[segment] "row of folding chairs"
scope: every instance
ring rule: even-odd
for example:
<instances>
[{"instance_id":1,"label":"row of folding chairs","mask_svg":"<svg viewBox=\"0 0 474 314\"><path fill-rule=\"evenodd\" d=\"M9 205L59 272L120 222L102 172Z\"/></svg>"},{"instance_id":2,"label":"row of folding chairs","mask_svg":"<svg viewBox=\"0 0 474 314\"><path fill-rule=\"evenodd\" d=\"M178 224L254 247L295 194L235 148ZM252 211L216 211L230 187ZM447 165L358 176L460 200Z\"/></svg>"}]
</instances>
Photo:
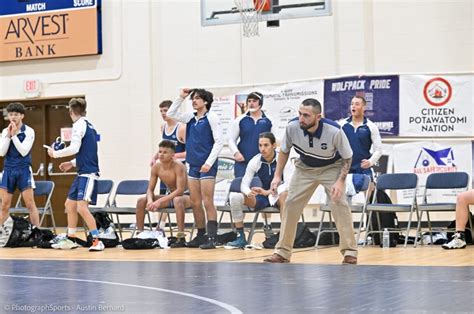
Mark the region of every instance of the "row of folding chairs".
<instances>
[{"instance_id":1,"label":"row of folding chairs","mask_svg":"<svg viewBox=\"0 0 474 314\"><path fill-rule=\"evenodd\" d=\"M378 177L375 186L375 190L393 191L404 190L406 194L411 196L410 204L389 204L377 202L376 193L374 193L371 201L368 195L364 204L351 205L351 212L361 214L360 220L357 233L357 240L359 240L361 232L365 229L365 234L364 245L367 243L367 239L370 234L384 232L381 230L374 230L372 224L372 216L375 212L377 216L378 225L380 226L380 213L394 212L397 213L408 213L407 227L403 230L398 229L389 229L388 231L392 233L398 233L402 230L405 234L404 245L406 248L409 238L409 234L413 221L413 215L416 214L417 224L414 246L416 247L419 238L421 238L421 229L424 212L427 216L428 230L432 240L433 231L430 216L430 212L455 212L456 208L456 202L434 202L430 200L430 196L433 190L451 190L464 191L468 189L469 183L469 175L464 172L449 172L445 173L433 173L428 176L425 187L421 204L417 203L418 176L413 173L384 174ZM323 205L321 208L322 215L319 227L316 246L318 246L320 235L325 232L337 232L333 225L330 213L332 209L327 205ZM326 213L329 213L331 226L329 229L323 229L323 221ZM369 189L370 183L369 177L365 178L362 191L365 192ZM472 222L469 214L469 224L472 231Z\"/></svg>"},{"instance_id":2,"label":"row of folding chairs","mask_svg":"<svg viewBox=\"0 0 474 314\"><path fill-rule=\"evenodd\" d=\"M124 207L117 204L118 198L129 196L133 196L146 195L148 184L148 180L124 180L119 183L115 192L112 194L114 184L112 180L97 180L98 200L99 204L90 207L91 213L102 211L109 213L115 218L121 239L123 237L122 233L123 229L120 220L120 215L135 215L136 211L135 207ZM53 181L35 181L34 195L40 216L40 227L43 223L46 216L50 216L54 232L56 232L56 223L54 217L54 212L51 201L55 185ZM29 215L28 209L24 206L21 193L15 205L10 210L10 214L17 215ZM160 222L164 213L175 213L174 208L165 208L158 211ZM149 213L147 215L150 228L152 223ZM39 203L41 198L44 198L40 205ZM186 212L192 212L190 208ZM170 228L172 234L172 229Z\"/></svg>"},{"instance_id":3,"label":"row of folding chairs","mask_svg":"<svg viewBox=\"0 0 474 314\"><path fill-rule=\"evenodd\" d=\"M367 242L367 237L372 233L381 231L372 230L371 220L373 213L377 215L382 212L405 212L409 214L408 224L405 233L405 246L407 245L409 232L412 224L413 213L417 218L417 223L416 239L421 233L421 224L424 213L426 213L429 232L432 237L432 228L430 216L430 212L454 212L456 206L455 202L447 203L436 203L430 202L429 197L431 190L450 190L454 189L467 190L469 183L469 175L464 172L451 172L447 173L436 173L428 175L422 203L417 205L416 195L418 182L418 176L412 173L384 174L378 177L375 189L384 190L404 190L412 196L411 204L385 204L377 203L375 192L371 202L366 198L365 204L351 204L351 212L361 214L356 238L359 239L366 218L366 232L364 244ZM110 180L98 180L98 194L103 196L105 200L102 204L91 208L91 212L104 211L115 217L121 238L123 238L120 220L120 215L136 215L136 207L122 207L117 204L117 199L126 196L146 195L149 180L124 180L119 183L114 194L112 195L114 183ZM47 215L51 215L52 225L56 232L56 227L51 200L54 189L54 181L35 181L36 187L34 191L35 198L40 197L45 197L44 205L38 207L41 225ZM261 213L279 213L278 208L269 207L259 211L254 211L249 208L244 211L255 215L249 234L249 243L255 232L257 220ZM328 213L331 221L330 206L321 206L322 215L318 232L317 246L319 242L320 235L325 232L334 232L336 228L322 229L324 217ZM28 215L28 209L22 205L21 194L15 206L10 209L10 213L15 214ZM229 192L240 192L241 178L237 178L232 181ZM219 226L225 213L230 213L230 205L217 207L221 213L219 221ZM159 224L164 213L171 214L176 213L173 207L159 210ZM370 179L366 177L361 191L368 191L370 184ZM261 186L261 182L257 177L252 180L251 186ZM171 235L172 233L170 215L168 215ZM472 231L472 222L469 214L469 224ZM151 218L148 212L148 221L151 227ZM185 213L192 213L190 207ZM399 232L399 230L389 230L389 232ZM415 238L415 247L418 242ZM231 224L232 219L230 214Z\"/></svg>"},{"instance_id":4,"label":"row of folding chairs","mask_svg":"<svg viewBox=\"0 0 474 314\"><path fill-rule=\"evenodd\" d=\"M123 233L124 229L121 223L120 218L121 215L136 215L136 207L124 206L120 206L118 203L120 198L142 196L146 195L149 181L147 180L124 180L118 183L115 193L112 193L113 187L113 182L110 180L98 180L98 195L105 195L105 203L101 206L92 207L91 212L103 211L112 215L115 219L119 233L120 238L123 240ZM171 236L173 235L173 231L172 227L170 214L175 214L176 212L174 208L163 208L156 211L159 215L158 224L162 221L164 214L168 214L169 230ZM148 220L150 231L152 228L152 222L150 212L146 212L146 216ZM192 209L190 208L185 209L185 213L192 213ZM134 227L132 230L132 237L136 230ZM194 229L194 224L190 235Z\"/></svg>"}]
</instances>

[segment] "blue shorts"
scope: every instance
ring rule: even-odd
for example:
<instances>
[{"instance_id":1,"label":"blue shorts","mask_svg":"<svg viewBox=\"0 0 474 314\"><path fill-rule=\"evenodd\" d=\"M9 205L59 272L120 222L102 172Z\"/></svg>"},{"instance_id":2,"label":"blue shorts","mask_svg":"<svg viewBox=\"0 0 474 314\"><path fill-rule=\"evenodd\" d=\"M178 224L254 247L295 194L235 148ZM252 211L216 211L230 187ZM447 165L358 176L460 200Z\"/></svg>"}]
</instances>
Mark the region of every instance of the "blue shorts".
<instances>
[{"instance_id":1,"label":"blue shorts","mask_svg":"<svg viewBox=\"0 0 474 314\"><path fill-rule=\"evenodd\" d=\"M244 161L245 162L237 162L237 160L234 164L234 176L235 178L242 177L245 175L246 167L247 169L248 162Z\"/></svg>"},{"instance_id":2,"label":"blue shorts","mask_svg":"<svg viewBox=\"0 0 474 314\"><path fill-rule=\"evenodd\" d=\"M165 186L166 187L164 193L161 193L160 191L160 195L154 195L154 199L152 200L156 201L159 197L160 196L164 196L169 194L172 192ZM172 199L168 202L168 206L166 207L173 208L174 208L174 199ZM189 196L189 190L185 190L182 196L186 196L185 195ZM160 190L161 192L161 187Z\"/></svg>"},{"instance_id":3,"label":"blue shorts","mask_svg":"<svg viewBox=\"0 0 474 314\"><path fill-rule=\"evenodd\" d=\"M373 175L374 173L373 168L371 168L363 169L359 167L358 169L352 169L348 172L350 173L359 174L363 174L368 175L371 179L373 182Z\"/></svg>"},{"instance_id":4,"label":"blue shorts","mask_svg":"<svg viewBox=\"0 0 474 314\"><path fill-rule=\"evenodd\" d=\"M69 193L67 198L74 201L86 201L92 205L96 205L97 199L97 180L90 177L81 176L77 176L74 180L70 188Z\"/></svg>"},{"instance_id":5,"label":"blue shorts","mask_svg":"<svg viewBox=\"0 0 474 314\"><path fill-rule=\"evenodd\" d=\"M0 188L7 190L8 194L13 194L17 187L22 192L30 188L35 188L33 176L30 167L26 168L20 169L4 169L3 175L0 184Z\"/></svg>"},{"instance_id":6,"label":"blue shorts","mask_svg":"<svg viewBox=\"0 0 474 314\"><path fill-rule=\"evenodd\" d=\"M254 210L257 211L262 210L262 209L267 207L271 207L268 197L263 195L257 195L256 198L256 204Z\"/></svg>"},{"instance_id":7,"label":"blue shorts","mask_svg":"<svg viewBox=\"0 0 474 314\"><path fill-rule=\"evenodd\" d=\"M194 166L190 165L189 167L188 174L189 179L199 180L208 179L213 179L216 177L218 168L218 163L217 160L207 173L200 173L201 166Z\"/></svg>"}]
</instances>

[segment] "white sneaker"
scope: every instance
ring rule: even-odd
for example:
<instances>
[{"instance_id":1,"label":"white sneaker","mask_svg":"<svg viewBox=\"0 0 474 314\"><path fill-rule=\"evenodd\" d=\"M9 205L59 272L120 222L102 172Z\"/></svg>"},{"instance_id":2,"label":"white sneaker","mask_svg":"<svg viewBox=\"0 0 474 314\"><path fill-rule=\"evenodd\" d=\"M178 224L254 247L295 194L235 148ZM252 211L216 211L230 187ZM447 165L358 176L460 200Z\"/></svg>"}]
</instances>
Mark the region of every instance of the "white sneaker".
<instances>
[{"instance_id":1,"label":"white sneaker","mask_svg":"<svg viewBox=\"0 0 474 314\"><path fill-rule=\"evenodd\" d=\"M145 239L151 239L156 238L156 236L155 231L145 230L136 235L136 238Z\"/></svg>"},{"instance_id":2,"label":"white sneaker","mask_svg":"<svg viewBox=\"0 0 474 314\"><path fill-rule=\"evenodd\" d=\"M462 249L466 247L466 241L461 238L459 233L455 233L452 238L450 242L443 244L442 247L444 249Z\"/></svg>"},{"instance_id":3,"label":"white sneaker","mask_svg":"<svg viewBox=\"0 0 474 314\"><path fill-rule=\"evenodd\" d=\"M49 242L52 244L56 244L63 240L67 238L67 234L65 233L61 233L63 234L60 234L56 236L51 240Z\"/></svg>"},{"instance_id":4,"label":"white sneaker","mask_svg":"<svg viewBox=\"0 0 474 314\"><path fill-rule=\"evenodd\" d=\"M97 236L101 239L116 239L116 237L114 229L112 227L108 227L104 232L99 233L99 236Z\"/></svg>"},{"instance_id":5,"label":"white sneaker","mask_svg":"<svg viewBox=\"0 0 474 314\"><path fill-rule=\"evenodd\" d=\"M106 248L105 247L102 241L101 241L97 238L96 237L93 241L92 245L89 249L89 251L102 251Z\"/></svg>"},{"instance_id":6,"label":"white sneaker","mask_svg":"<svg viewBox=\"0 0 474 314\"><path fill-rule=\"evenodd\" d=\"M78 248L79 246L77 243L67 238L64 238L58 242L51 245L52 248L57 249L67 250L72 249Z\"/></svg>"},{"instance_id":7,"label":"white sneaker","mask_svg":"<svg viewBox=\"0 0 474 314\"><path fill-rule=\"evenodd\" d=\"M156 239L158 239L159 244L162 249L167 249L169 248L168 244L168 240L167 238L162 231L156 231L155 234Z\"/></svg>"},{"instance_id":8,"label":"white sneaker","mask_svg":"<svg viewBox=\"0 0 474 314\"><path fill-rule=\"evenodd\" d=\"M5 228L11 231L13 228L13 220L10 215L6 220L3 225L4 227Z\"/></svg>"},{"instance_id":9,"label":"white sneaker","mask_svg":"<svg viewBox=\"0 0 474 314\"><path fill-rule=\"evenodd\" d=\"M7 243L10 237L10 231L7 226L1 225L0 226L0 247L4 247Z\"/></svg>"}]
</instances>

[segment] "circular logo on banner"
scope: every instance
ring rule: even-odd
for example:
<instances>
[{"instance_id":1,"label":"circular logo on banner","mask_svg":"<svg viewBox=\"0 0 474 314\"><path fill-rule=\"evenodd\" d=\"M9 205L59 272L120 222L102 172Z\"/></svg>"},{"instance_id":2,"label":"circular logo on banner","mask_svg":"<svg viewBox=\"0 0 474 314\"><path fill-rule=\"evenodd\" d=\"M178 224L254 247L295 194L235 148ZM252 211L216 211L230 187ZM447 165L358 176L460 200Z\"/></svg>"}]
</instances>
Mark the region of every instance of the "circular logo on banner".
<instances>
[{"instance_id":1,"label":"circular logo on banner","mask_svg":"<svg viewBox=\"0 0 474 314\"><path fill-rule=\"evenodd\" d=\"M431 105L437 107L442 106L448 103L452 95L452 87L448 81L440 77L436 77L428 81L425 85L423 90L423 94L426 101Z\"/></svg>"}]
</instances>

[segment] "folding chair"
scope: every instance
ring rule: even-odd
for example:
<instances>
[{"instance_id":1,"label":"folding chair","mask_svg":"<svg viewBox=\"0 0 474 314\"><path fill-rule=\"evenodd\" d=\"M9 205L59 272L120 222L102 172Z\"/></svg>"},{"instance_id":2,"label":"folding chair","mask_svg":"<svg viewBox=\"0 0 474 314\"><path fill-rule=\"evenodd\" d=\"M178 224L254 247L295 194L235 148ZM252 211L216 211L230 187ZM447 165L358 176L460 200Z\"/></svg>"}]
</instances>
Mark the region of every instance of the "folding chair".
<instances>
[{"instance_id":1,"label":"folding chair","mask_svg":"<svg viewBox=\"0 0 474 314\"><path fill-rule=\"evenodd\" d=\"M163 219L163 215L167 213L169 227L170 235L171 236L173 236L173 231L170 214L176 214L176 210L173 206L168 208L162 208L157 210L156 212L159 213L158 224L159 225ZM185 208L185 215L191 213L192 215L193 211L192 208ZM192 228L190 233L190 237L192 238L195 227L195 222L193 222Z\"/></svg>"},{"instance_id":2,"label":"folding chair","mask_svg":"<svg viewBox=\"0 0 474 314\"><path fill-rule=\"evenodd\" d=\"M378 224L381 225L378 213L383 212L405 212L409 213L409 216L404 245L406 247L408 240L409 233L411 225L413 212L416 212L418 218L417 204L416 195L418 179L417 175L413 173L398 173L396 174L384 174L378 177L376 184L376 190L407 190L408 193L412 193L412 199L410 204L393 204L377 203L376 198L377 193L373 193L373 198L372 203L367 205L366 210L369 216L367 230L364 243L367 243L367 238L370 233L382 233L382 230L377 231L371 230L372 213L376 211ZM398 232L398 230L387 230L390 232Z\"/></svg>"},{"instance_id":3,"label":"folding chair","mask_svg":"<svg viewBox=\"0 0 474 314\"><path fill-rule=\"evenodd\" d=\"M110 207L106 207L105 210L108 213L115 215L117 222L118 227L121 240L123 240L122 229L119 218L120 215L136 215L136 207L117 207L117 196L124 196L145 195L147 191L149 180L122 180L118 185L115 193L112 199ZM150 225L151 227L151 219L149 213L147 213Z\"/></svg>"},{"instance_id":4,"label":"folding chair","mask_svg":"<svg viewBox=\"0 0 474 314\"><path fill-rule=\"evenodd\" d=\"M235 230L233 219L231 213L231 209L229 201L229 196L230 192L242 193L241 192L241 185L242 177L238 177L238 178L233 179L230 186L226 204L225 206L217 206L217 211L221 212L218 223L218 228L219 230L220 226L222 220L225 213L229 213L232 229L233 230ZM261 181L258 177L254 177L251 182L250 186L253 187L261 187L262 185ZM244 214L252 212L249 208L244 209Z\"/></svg>"},{"instance_id":5,"label":"folding chair","mask_svg":"<svg viewBox=\"0 0 474 314\"><path fill-rule=\"evenodd\" d=\"M469 175L464 172L449 172L447 173L433 173L428 176L424 192L422 204L418 205L419 217L418 221L416 237L414 246L416 247L418 238L418 236L423 240L421 233L421 220L425 211L427 215L428 225L431 241L433 243L432 227L429 212L455 212L456 208L456 202L445 202L443 203L429 202L429 192L433 190L447 190L458 189L467 190L469 183ZM468 214L470 227L472 230L472 225L471 216Z\"/></svg>"},{"instance_id":6,"label":"folding chair","mask_svg":"<svg viewBox=\"0 0 474 314\"><path fill-rule=\"evenodd\" d=\"M280 213L279 209L275 207L267 207L262 209L258 211L253 210L247 207L244 211L244 214L249 213L254 214L254 218L249 232L248 241L250 244L252 239L255 232L256 224L260 213ZM229 192L241 193L241 187L242 177L238 177L233 180L230 185ZM233 231L234 230L234 226L232 217L231 212L230 203L228 206L218 207L217 210L221 211L221 215L219 221L219 226L225 212L229 212ZM260 178L254 177L250 183L250 187L261 187L262 185ZM265 225L269 224L265 215Z\"/></svg>"},{"instance_id":7,"label":"folding chair","mask_svg":"<svg viewBox=\"0 0 474 314\"><path fill-rule=\"evenodd\" d=\"M321 215L315 247L317 248L319 243L320 238L322 233L328 232L333 233L333 243L335 242L334 233L337 233L337 229L332 221L331 208L329 204L325 204L320 207ZM357 233L357 244L359 241L360 235L366 212L366 207L369 202L369 195L365 195L365 201L362 203L352 203L352 197L347 197L350 208L352 213L362 214L361 216ZM367 175L363 175L363 182L359 192L366 193L368 190L371 182L371 178ZM326 213L328 213L330 225L329 229L323 229L323 223Z\"/></svg>"},{"instance_id":8,"label":"folding chair","mask_svg":"<svg viewBox=\"0 0 474 314\"><path fill-rule=\"evenodd\" d=\"M112 191L113 187L114 184L112 180L97 180L96 185L97 183L97 187L98 201L101 196L105 196L104 203L102 206L98 205L90 206L89 208L92 214L93 213L101 211L105 211L105 207L106 208L110 207L110 195Z\"/></svg>"},{"instance_id":9,"label":"folding chair","mask_svg":"<svg viewBox=\"0 0 474 314\"><path fill-rule=\"evenodd\" d=\"M112 191L114 185L112 180L98 180L96 181L97 187L97 194L98 194L97 198L98 198L97 202L99 202L101 198L104 198L104 202L102 206L97 204L93 206L89 206L89 211L93 214L97 212L106 212L105 208L110 207L110 195ZM83 222L84 230L86 236L87 238L87 227L84 221Z\"/></svg>"},{"instance_id":10,"label":"folding chair","mask_svg":"<svg viewBox=\"0 0 474 314\"><path fill-rule=\"evenodd\" d=\"M251 209L247 207L244 211L244 214L249 213L254 214L254 218L249 232L248 241L250 244L252 239L255 232L256 226L257 221L260 214L268 213L273 214L279 214L280 210L276 207L267 207L257 211ZM238 177L233 180L230 187L229 192L241 193L241 185L242 177ZM232 228L234 231L234 227L231 212L230 204L227 206L217 207L217 210L222 212L219 219L219 226L223 217L224 213L229 212L231 219ZM251 182L250 187L261 187L262 185L260 178L254 177ZM268 223L266 216L264 216L265 222L265 227ZM304 218L302 214L303 223L304 222Z\"/></svg>"},{"instance_id":11,"label":"folding chair","mask_svg":"<svg viewBox=\"0 0 474 314\"><path fill-rule=\"evenodd\" d=\"M46 199L43 206L38 208L39 213L41 217L40 220L40 227L43 222L46 215L50 215L51 217L54 232L56 233L56 226L53 211L51 200L52 194L54 190L55 185L53 181L35 181L36 188L34 190L35 203L38 204L36 200L37 197L46 197ZM21 193L14 208L10 208L10 213L16 215L29 215L29 211L26 207L22 207L22 198Z\"/></svg>"}]
</instances>

